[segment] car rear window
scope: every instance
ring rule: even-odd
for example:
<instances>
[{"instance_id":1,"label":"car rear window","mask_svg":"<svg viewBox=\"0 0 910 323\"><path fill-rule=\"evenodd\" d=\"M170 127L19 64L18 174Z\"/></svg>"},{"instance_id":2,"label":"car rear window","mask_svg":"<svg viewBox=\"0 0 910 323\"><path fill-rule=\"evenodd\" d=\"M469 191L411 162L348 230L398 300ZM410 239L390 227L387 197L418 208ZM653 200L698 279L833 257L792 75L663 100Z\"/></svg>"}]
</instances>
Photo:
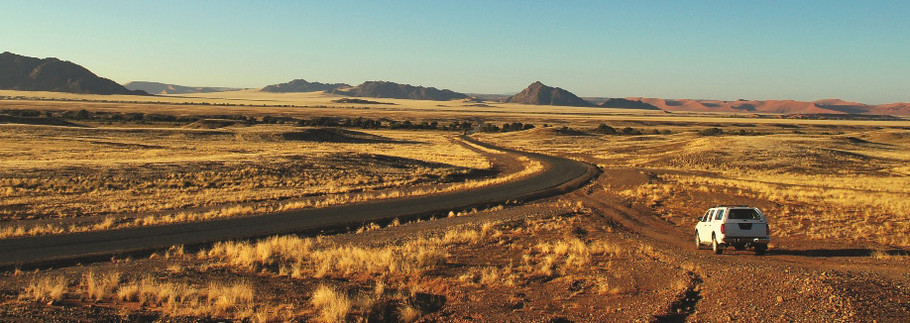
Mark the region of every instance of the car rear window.
<instances>
[{"instance_id":1,"label":"car rear window","mask_svg":"<svg viewBox=\"0 0 910 323\"><path fill-rule=\"evenodd\" d=\"M759 214L756 210L752 209L731 209L728 216L729 219L752 220L760 220L761 218Z\"/></svg>"}]
</instances>

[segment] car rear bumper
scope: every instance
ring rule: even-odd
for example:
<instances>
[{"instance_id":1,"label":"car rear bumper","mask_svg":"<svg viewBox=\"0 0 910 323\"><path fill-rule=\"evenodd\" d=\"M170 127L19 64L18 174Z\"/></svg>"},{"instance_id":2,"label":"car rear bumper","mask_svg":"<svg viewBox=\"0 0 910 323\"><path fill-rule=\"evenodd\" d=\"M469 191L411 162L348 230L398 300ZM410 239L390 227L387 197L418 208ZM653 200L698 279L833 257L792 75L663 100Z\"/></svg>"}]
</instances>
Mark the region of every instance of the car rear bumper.
<instances>
[{"instance_id":1,"label":"car rear bumper","mask_svg":"<svg viewBox=\"0 0 910 323\"><path fill-rule=\"evenodd\" d=\"M722 243L727 244L741 243L762 244L767 244L771 241L769 237L724 237Z\"/></svg>"}]
</instances>

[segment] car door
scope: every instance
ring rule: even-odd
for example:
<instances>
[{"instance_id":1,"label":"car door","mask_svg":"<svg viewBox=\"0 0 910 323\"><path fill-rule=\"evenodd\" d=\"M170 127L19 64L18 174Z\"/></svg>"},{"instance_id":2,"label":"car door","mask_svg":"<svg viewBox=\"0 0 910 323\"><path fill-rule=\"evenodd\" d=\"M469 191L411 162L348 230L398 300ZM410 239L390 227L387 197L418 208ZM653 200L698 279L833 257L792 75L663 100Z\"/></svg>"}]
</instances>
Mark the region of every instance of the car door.
<instances>
[{"instance_id":1,"label":"car door","mask_svg":"<svg viewBox=\"0 0 910 323\"><path fill-rule=\"evenodd\" d=\"M701 221L697 224L697 229L699 236L699 240L704 241L710 241L711 234L710 236L711 229L710 225L714 210L710 208L703 217L699 220Z\"/></svg>"}]
</instances>

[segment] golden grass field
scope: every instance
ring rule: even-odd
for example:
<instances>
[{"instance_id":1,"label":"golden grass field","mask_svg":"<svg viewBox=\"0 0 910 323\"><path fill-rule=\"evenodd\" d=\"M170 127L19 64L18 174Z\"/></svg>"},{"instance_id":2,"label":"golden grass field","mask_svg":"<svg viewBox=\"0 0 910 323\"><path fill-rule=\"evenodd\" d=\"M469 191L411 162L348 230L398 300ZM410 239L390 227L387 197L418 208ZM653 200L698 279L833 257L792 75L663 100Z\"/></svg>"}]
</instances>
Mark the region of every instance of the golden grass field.
<instances>
[{"instance_id":1,"label":"golden grass field","mask_svg":"<svg viewBox=\"0 0 910 323\"><path fill-rule=\"evenodd\" d=\"M318 206L366 199L414 194L418 191L439 190L438 185L479 176L492 165L486 157L452 139L451 134L408 131L374 131L365 142L342 142L321 141L319 130L277 125L268 125L207 130L179 128L83 128L19 125L0 125L0 150L2 170L0 174L0 219L6 223L0 234L5 236L82 230L62 225L29 227L13 225L18 220L77 218L97 220L88 227L100 229L115 227L124 220L116 216L132 216L138 225L246 214L271 210ZM488 185L497 179L463 182L447 189L476 185ZM274 202L279 204L263 208L254 203Z\"/></svg>"},{"instance_id":2,"label":"golden grass field","mask_svg":"<svg viewBox=\"0 0 910 323\"><path fill-rule=\"evenodd\" d=\"M475 102L375 99L396 105L378 106L332 103L338 96L320 93L270 93L248 90L176 96L111 96L3 90L0 96L43 99L0 100L0 109L154 112L181 116L205 114L273 115L294 117L333 116L397 116L406 120L469 120L473 122L533 122L538 129L500 134L485 134L481 137L518 149L578 156L605 167L627 167L658 173L648 185L623 189L623 194L663 206L668 217L689 217L694 210L673 209L680 201L660 203L689 191L714 192L721 190L773 202L769 214L782 221L779 233L848 240L858 232L873 232L877 242L907 246L907 235L887 235L889 231L910 232L906 217L909 167L907 121L777 119L772 116L758 118L732 114L667 114L650 111L595 108L533 106L487 102L477 107ZM132 220L138 225L254 213L261 211L330 204L329 199L300 201L263 209L241 203L285 200L316 196L335 196L335 204L372 197L344 197L345 193L427 184L432 185L490 167L489 161L439 132L373 130L385 142L331 143L281 139L285 135L299 130L291 126L239 126L217 129L187 129L168 124L126 125L114 123L85 128L0 125L0 197L0 220L17 220L146 213L158 216ZM600 123L642 130L646 135L618 136L584 133ZM3 227L0 236L60 232L61 227ZM721 127L729 133L721 136L702 136L692 133L710 127ZM90 224L97 229L115 226L111 219ZM557 130L565 125L581 131L577 135ZM184 102L231 105L227 106L164 104ZM670 135L648 135L653 129ZM728 135L743 130L752 135Z\"/></svg>"},{"instance_id":3,"label":"golden grass field","mask_svg":"<svg viewBox=\"0 0 910 323\"><path fill-rule=\"evenodd\" d=\"M633 187L607 188L655 207L665 216L680 225L694 225L697 215L711 203L724 204L726 196L735 196L734 201L760 200L767 207L764 211L775 224L775 236L803 236L821 239L850 240L871 240L877 243L898 247L910 247L910 199L910 131L903 129L850 129L836 133L786 133L757 136L724 135L720 136L703 136L691 133L666 135L622 136L565 136L543 129L520 134L516 133L485 135L485 139L508 146L542 152L581 156L606 168L632 168L649 174L649 181Z\"/></svg>"},{"instance_id":4,"label":"golden grass field","mask_svg":"<svg viewBox=\"0 0 910 323\"><path fill-rule=\"evenodd\" d=\"M869 319L889 316L866 315L864 295L900 305L902 294L886 288L905 282L910 240L910 121L782 119L778 117L520 105L516 104L372 99L397 105L370 106L333 103L337 97L320 93L276 94L245 90L180 97L93 96L38 92L0 91L0 96L46 99L2 99L0 109L159 113L179 116L214 115L387 118L392 120L534 124L536 129L499 133L477 133L474 138L504 147L572 158L598 165L604 172L596 181L570 194L522 205L449 213L449 217L403 223L397 220L385 227L372 223L344 235L308 237L285 235L250 241L224 241L190 250L178 245L139 260L121 256L104 262L54 269L4 272L0 288L0 313L11 317L98 320L194 320L359 322L364 321L656 321L690 317L692 321ZM89 127L0 124L0 237L96 230L216 218L470 188L512 180L541 170L544 166L524 158L522 169L492 177L495 159L504 153L458 142L460 132L436 130L345 129L340 138L324 129L286 124L237 125L203 130L180 122L76 122ZM772 247L768 257L698 254L687 241L663 241L643 231L649 215L686 237L706 208L719 204L748 204L762 208L771 223ZM645 224L628 227L616 213L637 215ZM593 131L601 123L632 134L605 134ZM723 129L719 136L699 133L708 128Z\"/></svg>"}]
</instances>

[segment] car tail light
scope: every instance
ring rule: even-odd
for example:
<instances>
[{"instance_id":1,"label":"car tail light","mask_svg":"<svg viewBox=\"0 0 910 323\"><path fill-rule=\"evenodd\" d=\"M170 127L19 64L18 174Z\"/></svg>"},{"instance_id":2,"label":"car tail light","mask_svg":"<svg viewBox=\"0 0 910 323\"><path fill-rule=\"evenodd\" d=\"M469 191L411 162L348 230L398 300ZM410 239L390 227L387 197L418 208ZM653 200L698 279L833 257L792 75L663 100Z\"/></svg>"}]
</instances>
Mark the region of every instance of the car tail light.
<instances>
[{"instance_id":1,"label":"car tail light","mask_svg":"<svg viewBox=\"0 0 910 323\"><path fill-rule=\"evenodd\" d=\"M721 234L725 234L725 230L726 224L722 224L720 227L720 232Z\"/></svg>"}]
</instances>

